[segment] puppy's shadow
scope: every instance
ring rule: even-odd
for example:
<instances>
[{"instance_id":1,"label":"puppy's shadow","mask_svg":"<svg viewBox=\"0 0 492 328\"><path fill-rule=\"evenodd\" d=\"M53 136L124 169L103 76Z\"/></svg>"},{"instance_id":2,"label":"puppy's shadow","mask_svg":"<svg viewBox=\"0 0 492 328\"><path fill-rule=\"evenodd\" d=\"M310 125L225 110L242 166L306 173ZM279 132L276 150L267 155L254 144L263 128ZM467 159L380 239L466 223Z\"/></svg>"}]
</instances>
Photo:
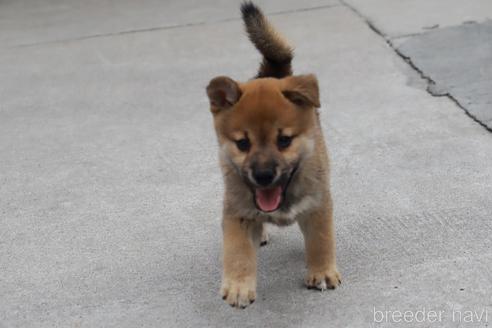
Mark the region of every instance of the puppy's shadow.
<instances>
[{"instance_id":1,"label":"puppy's shadow","mask_svg":"<svg viewBox=\"0 0 492 328\"><path fill-rule=\"evenodd\" d=\"M306 267L304 259L304 244L302 239L302 235L298 236L292 233L285 233L281 230L270 234L270 239L268 244L260 249L258 253L258 286L259 296L273 294L286 296L295 292L303 287L303 278L306 271Z\"/></svg>"}]
</instances>

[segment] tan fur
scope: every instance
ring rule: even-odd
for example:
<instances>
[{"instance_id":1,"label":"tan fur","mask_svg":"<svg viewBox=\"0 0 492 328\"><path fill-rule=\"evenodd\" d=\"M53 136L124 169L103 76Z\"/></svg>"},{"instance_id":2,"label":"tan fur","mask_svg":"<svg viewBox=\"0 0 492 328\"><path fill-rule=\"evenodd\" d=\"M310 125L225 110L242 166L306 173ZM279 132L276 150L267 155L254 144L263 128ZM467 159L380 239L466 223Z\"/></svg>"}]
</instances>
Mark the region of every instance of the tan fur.
<instances>
[{"instance_id":1,"label":"tan fur","mask_svg":"<svg viewBox=\"0 0 492 328\"><path fill-rule=\"evenodd\" d=\"M221 290L222 297L230 304L239 307L245 307L255 300L256 296L256 253L255 238L262 223L248 221L235 217L229 217L225 216L223 222L223 241L224 245L223 272L223 280Z\"/></svg>"},{"instance_id":2,"label":"tan fur","mask_svg":"<svg viewBox=\"0 0 492 328\"><path fill-rule=\"evenodd\" d=\"M317 80L312 74L280 78L262 78L240 83L226 77L218 77L212 80L207 88L220 150L220 162L225 185L223 216L223 277L221 294L230 305L242 308L253 302L256 296L256 249L266 237L264 225L270 223L281 225L299 224L305 240L307 272L305 283L309 288L330 289L339 285L341 279L336 266L335 244L332 203L329 187L329 170L328 157L316 107L320 106ZM255 185L251 183L252 166L276 162L276 175L290 178L285 187L285 194L280 207L272 212L261 212L255 205ZM281 135L294 136L288 148L279 148L278 139ZM236 143L241 138L247 138L251 144L247 151L240 150Z\"/></svg>"}]
</instances>

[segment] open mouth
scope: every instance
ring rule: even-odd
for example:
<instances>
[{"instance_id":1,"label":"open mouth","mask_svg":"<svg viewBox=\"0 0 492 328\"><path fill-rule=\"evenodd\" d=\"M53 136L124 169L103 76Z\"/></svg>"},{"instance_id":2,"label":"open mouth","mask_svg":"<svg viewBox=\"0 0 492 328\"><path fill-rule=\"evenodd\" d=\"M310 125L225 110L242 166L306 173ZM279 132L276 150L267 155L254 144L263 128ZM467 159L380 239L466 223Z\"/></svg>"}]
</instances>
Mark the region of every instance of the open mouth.
<instances>
[{"instance_id":1,"label":"open mouth","mask_svg":"<svg viewBox=\"0 0 492 328\"><path fill-rule=\"evenodd\" d=\"M285 197L287 188L289 187L291 181L297 170L298 166L299 165L295 165L288 178L283 180L284 182L279 185L263 188L258 188L254 189L254 198L256 207L263 212L272 212L278 210L281 206Z\"/></svg>"}]
</instances>

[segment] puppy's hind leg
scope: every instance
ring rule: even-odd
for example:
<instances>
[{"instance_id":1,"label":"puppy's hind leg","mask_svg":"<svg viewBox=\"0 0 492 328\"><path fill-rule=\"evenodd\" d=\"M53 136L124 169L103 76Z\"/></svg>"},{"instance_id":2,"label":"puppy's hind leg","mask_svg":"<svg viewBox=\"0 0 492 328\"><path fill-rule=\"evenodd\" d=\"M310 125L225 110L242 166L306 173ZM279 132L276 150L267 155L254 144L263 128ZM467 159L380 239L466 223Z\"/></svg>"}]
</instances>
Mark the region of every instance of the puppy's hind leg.
<instances>
[{"instance_id":1,"label":"puppy's hind leg","mask_svg":"<svg viewBox=\"0 0 492 328\"><path fill-rule=\"evenodd\" d=\"M268 244L269 242L269 235L267 230L266 223L263 223L262 226L261 238L260 242L260 246L264 246Z\"/></svg>"}]
</instances>

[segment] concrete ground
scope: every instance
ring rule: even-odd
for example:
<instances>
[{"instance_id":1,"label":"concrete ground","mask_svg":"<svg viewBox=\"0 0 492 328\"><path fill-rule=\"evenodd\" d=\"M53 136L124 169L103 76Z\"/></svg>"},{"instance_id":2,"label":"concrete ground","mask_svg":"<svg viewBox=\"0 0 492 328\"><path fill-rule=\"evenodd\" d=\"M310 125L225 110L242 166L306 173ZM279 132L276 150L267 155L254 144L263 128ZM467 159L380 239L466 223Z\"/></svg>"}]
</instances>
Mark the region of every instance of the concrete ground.
<instances>
[{"instance_id":1,"label":"concrete ground","mask_svg":"<svg viewBox=\"0 0 492 328\"><path fill-rule=\"evenodd\" d=\"M484 118L473 115L473 108L490 115L490 23L492 8L489 0L362 0L258 1L282 32L296 45L295 72L316 72L320 81L322 102L321 117L332 159L332 189L334 194L339 266L345 281L340 289L321 293L303 288L303 242L297 227L271 228L271 243L259 251L258 300L245 311L230 308L218 296L220 278L222 182L217 163L217 148L204 88L212 77L225 74L242 81L254 76L260 58L246 38L239 18L238 1L83 1L0 1L0 327L13 327L487 327L492 323L492 135ZM421 311L442 313L434 322L427 316L423 322L396 323L398 318L378 311ZM455 41L466 55L448 49L447 37ZM463 64L473 72L465 76L455 69Z\"/></svg>"}]
</instances>

